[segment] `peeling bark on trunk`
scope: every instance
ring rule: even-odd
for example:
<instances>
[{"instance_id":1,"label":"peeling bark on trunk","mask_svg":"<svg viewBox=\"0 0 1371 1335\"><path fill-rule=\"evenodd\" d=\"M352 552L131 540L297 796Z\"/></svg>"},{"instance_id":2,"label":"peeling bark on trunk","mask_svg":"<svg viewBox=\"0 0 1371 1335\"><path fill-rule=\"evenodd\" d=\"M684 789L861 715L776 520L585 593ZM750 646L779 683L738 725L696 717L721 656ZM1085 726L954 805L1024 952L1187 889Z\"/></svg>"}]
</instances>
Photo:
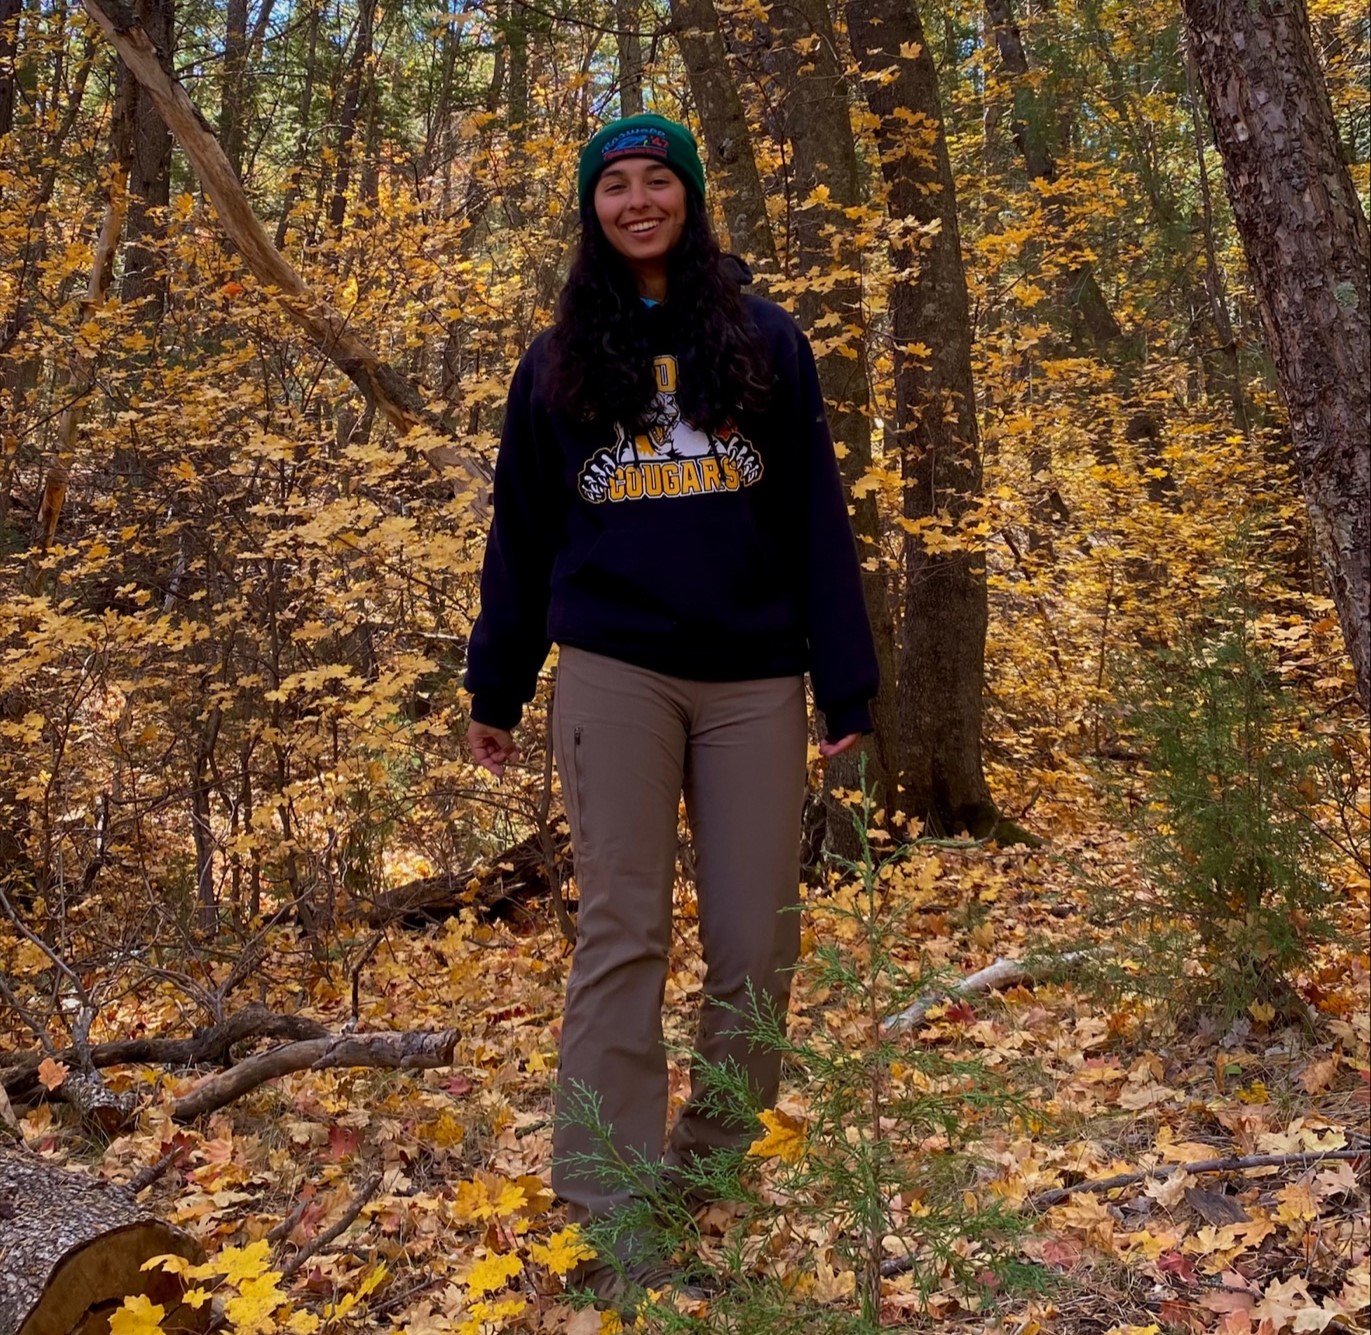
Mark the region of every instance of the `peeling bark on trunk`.
<instances>
[{"instance_id":1,"label":"peeling bark on trunk","mask_svg":"<svg viewBox=\"0 0 1371 1335\"><path fill-rule=\"evenodd\" d=\"M1242 240L1268 343L1288 411L1301 485L1310 511L1316 547L1331 586L1364 710L1371 707L1371 581L1366 554L1371 547L1371 458L1367 445L1371 422L1371 235L1343 155L1303 0L1182 0L1189 43L1202 79L1237 227Z\"/></svg>"},{"instance_id":2,"label":"peeling bark on trunk","mask_svg":"<svg viewBox=\"0 0 1371 1335\"><path fill-rule=\"evenodd\" d=\"M905 581L898 700L900 809L923 819L931 833L989 835L999 819L983 773L981 730L988 603L983 549L930 554L922 538L929 520L947 520L954 529L978 500L981 489L981 455L972 376L970 313L959 239L955 195L934 65L914 0L846 0L848 29L869 107L878 120L876 134L892 220L915 220L921 229L892 251L897 274L890 298L895 350L896 418L892 434L905 483L904 515L913 527L904 542Z\"/></svg>"},{"instance_id":3,"label":"peeling bark on trunk","mask_svg":"<svg viewBox=\"0 0 1371 1335\"><path fill-rule=\"evenodd\" d=\"M210 1304L194 1309L180 1302L189 1281L158 1269L143 1271L140 1266L155 1255L176 1254L198 1264L205 1258L198 1242L188 1234L147 1214L128 1191L80 1173L66 1171L24 1152L0 1148L0 1331L11 1335L65 1335L69 1332L107 1330L110 1310L126 1297L142 1295L166 1309L166 1328L196 1335L209 1329Z\"/></svg>"},{"instance_id":4,"label":"peeling bark on trunk","mask_svg":"<svg viewBox=\"0 0 1371 1335\"><path fill-rule=\"evenodd\" d=\"M728 67L726 53L713 0L671 0L672 23L686 68L688 80L701 120L708 159L711 191L722 200L730 247L747 258L764 284L766 276L778 272L777 254L746 116Z\"/></svg>"},{"instance_id":5,"label":"peeling bark on trunk","mask_svg":"<svg viewBox=\"0 0 1371 1335\"><path fill-rule=\"evenodd\" d=\"M453 474L458 498L467 501L480 517L488 514L489 469L451 441L437 416L428 411L416 387L385 362L350 328L344 315L312 293L267 237L212 132L192 104L183 87L163 71L153 45L130 11L116 0L83 0L84 7L115 47L140 84L148 91L198 172L227 235L257 278L272 288L284 309L321 349L383 413L401 435L422 428L422 436L413 442L439 472Z\"/></svg>"}]
</instances>

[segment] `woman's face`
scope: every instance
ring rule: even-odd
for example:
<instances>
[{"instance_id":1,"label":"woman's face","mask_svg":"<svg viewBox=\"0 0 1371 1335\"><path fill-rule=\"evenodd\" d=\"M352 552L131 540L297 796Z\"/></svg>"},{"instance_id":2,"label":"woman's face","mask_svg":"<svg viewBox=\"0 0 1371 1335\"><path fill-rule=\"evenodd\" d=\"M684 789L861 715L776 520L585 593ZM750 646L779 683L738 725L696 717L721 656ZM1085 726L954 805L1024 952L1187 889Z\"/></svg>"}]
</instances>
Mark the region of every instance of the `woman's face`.
<instances>
[{"instance_id":1,"label":"woman's face","mask_svg":"<svg viewBox=\"0 0 1371 1335\"><path fill-rule=\"evenodd\" d=\"M651 158L628 158L614 162L601 173L595 185L593 200L596 216L609 243L641 278L665 275L666 258L683 234L687 209L686 186L668 166Z\"/></svg>"}]
</instances>

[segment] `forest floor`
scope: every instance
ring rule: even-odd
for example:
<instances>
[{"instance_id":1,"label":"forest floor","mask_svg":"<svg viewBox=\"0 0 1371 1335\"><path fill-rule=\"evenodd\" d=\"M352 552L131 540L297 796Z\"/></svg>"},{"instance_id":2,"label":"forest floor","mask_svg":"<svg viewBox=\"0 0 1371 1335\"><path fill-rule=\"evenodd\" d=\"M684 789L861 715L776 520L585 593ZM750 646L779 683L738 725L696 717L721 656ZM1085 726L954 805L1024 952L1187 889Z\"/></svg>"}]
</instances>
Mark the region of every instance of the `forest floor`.
<instances>
[{"instance_id":1,"label":"forest floor","mask_svg":"<svg viewBox=\"0 0 1371 1335\"><path fill-rule=\"evenodd\" d=\"M919 1078L922 1055L972 1062L1007 1095L967 1117L976 1167L956 1195L967 1210L1007 1207L1024 1225L1008 1246L1017 1282L966 1281L966 1268L928 1258L881 1281L881 1326L1075 1335L1219 1331L1226 1335L1366 1327L1371 1294L1368 1225L1368 1100L1371 1063L1366 885L1349 880L1345 935L1298 984L1308 1018L1286 1024L1267 1006L1219 1023L1077 976L939 1003L896 1040L906 1051L883 1066L886 1097ZM548 1187L552 1082L568 953L548 908L538 922L481 924L466 916L418 930L393 929L362 975L360 1028L455 1028L461 1035L451 1068L420 1072L325 1070L284 1077L191 1127L175 1126L166 1109L202 1075L122 1069L110 1081L149 1095L136 1127L98 1152L77 1134L60 1103L35 1106L20 1122L28 1145L121 1182L180 1144L183 1158L142 1197L149 1207L199 1236L209 1252L236 1258L216 1292L231 1296L283 1266L373 1188L351 1225L259 1304L259 1325L228 1322L229 1329L393 1329L412 1334L614 1330L618 1319L573 1309L558 1273L575 1256ZM1035 811L1035 824L1054 833L1043 849L919 848L886 873L879 890L880 939L912 970L955 980L1000 959L1109 940L1089 886L1135 880L1134 851L1117 831L1069 805ZM771 1214L763 1225L716 1205L699 1220L706 1255L741 1228L758 1229L749 1264L783 1280L805 1310L852 1310L858 1283L837 1224ZM308 959L287 931L261 972L259 1000L342 1027L352 1007L346 970ZM869 1010L801 970L792 1003L792 1031L803 1041L825 1034L860 1051L873 1041ZM764 1199L770 1174L800 1159L819 1131L811 1088L790 1078L756 1160ZM688 1045L702 985L689 897L683 892L666 1004L668 1041ZM828 907L862 909L851 885L813 895L803 928L806 959L831 945L861 963L865 929ZM110 1036L178 1030L171 997L160 1005L144 998L102 1018ZM938 1202L889 1200L892 1233L920 1238L919 1218ZM1290 1155L1280 1164L1181 1174L1179 1164ZM672 1106L685 1097L685 1064L672 1060ZM1127 976L1134 941L1113 940L1113 957ZM1152 1171L1121 1187L1100 1190L1100 1179ZM989 1244L963 1248L975 1274ZM1055 1205L1038 1197L1059 1186L1076 1189ZM926 1129L917 1151L946 1147ZM688 1310L709 1330L707 1303Z\"/></svg>"}]
</instances>

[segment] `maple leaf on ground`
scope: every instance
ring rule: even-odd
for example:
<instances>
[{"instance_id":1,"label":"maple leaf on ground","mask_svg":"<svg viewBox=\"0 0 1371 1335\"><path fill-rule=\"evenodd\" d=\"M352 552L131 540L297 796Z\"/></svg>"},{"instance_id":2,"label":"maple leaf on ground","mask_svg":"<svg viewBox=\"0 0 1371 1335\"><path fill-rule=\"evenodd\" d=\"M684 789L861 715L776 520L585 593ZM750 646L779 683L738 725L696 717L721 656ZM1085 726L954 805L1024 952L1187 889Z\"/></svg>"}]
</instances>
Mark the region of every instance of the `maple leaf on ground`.
<instances>
[{"instance_id":1,"label":"maple leaf on ground","mask_svg":"<svg viewBox=\"0 0 1371 1335\"><path fill-rule=\"evenodd\" d=\"M1190 1331L1194 1335L1199 1335L1207 1329L1207 1322L1202 1311L1186 1301L1175 1299L1164 1299L1161 1303L1159 1312L1163 1325L1172 1330Z\"/></svg>"},{"instance_id":2,"label":"maple leaf on ground","mask_svg":"<svg viewBox=\"0 0 1371 1335\"><path fill-rule=\"evenodd\" d=\"M761 1111L757 1117L765 1129L765 1134L752 1142L747 1151L747 1157L778 1158L787 1163L796 1163L803 1159L806 1147L806 1128L803 1120L793 1117L777 1109Z\"/></svg>"},{"instance_id":3,"label":"maple leaf on ground","mask_svg":"<svg viewBox=\"0 0 1371 1335\"><path fill-rule=\"evenodd\" d=\"M529 1253L532 1259L563 1278L580 1261L593 1259L598 1253L581 1239L579 1228L575 1224L551 1234L546 1245L534 1242L529 1245Z\"/></svg>"},{"instance_id":4,"label":"maple leaf on ground","mask_svg":"<svg viewBox=\"0 0 1371 1335\"><path fill-rule=\"evenodd\" d=\"M1198 1284L1198 1279L1193 1263L1187 1255L1175 1250L1171 1250L1161 1254L1157 1260L1157 1268L1161 1273L1171 1275L1188 1284Z\"/></svg>"},{"instance_id":5,"label":"maple leaf on ground","mask_svg":"<svg viewBox=\"0 0 1371 1335\"><path fill-rule=\"evenodd\" d=\"M225 1315L233 1327L236 1335L255 1335L275 1329L274 1312L288 1297L279 1288L276 1281L281 1277L277 1271L267 1273L243 1280L236 1296L229 1298L225 1305Z\"/></svg>"},{"instance_id":6,"label":"maple leaf on ground","mask_svg":"<svg viewBox=\"0 0 1371 1335\"><path fill-rule=\"evenodd\" d=\"M1307 1280L1300 1276L1293 1276L1287 1280L1273 1280L1266 1288L1259 1303L1253 1308L1252 1317L1258 1323L1269 1322L1271 1330L1277 1335L1283 1330L1292 1329L1297 1332L1311 1332L1322 1331L1340 1315L1336 1308L1320 1307L1308 1290Z\"/></svg>"},{"instance_id":7,"label":"maple leaf on ground","mask_svg":"<svg viewBox=\"0 0 1371 1335\"><path fill-rule=\"evenodd\" d=\"M64 1064L50 1057L44 1059L39 1065L37 1073L39 1081L47 1090L51 1091L59 1087L65 1080L70 1069Z\"/></svg>"},{"instance_id":8,"label":"maple leaf on ground","mask_svg":"<svg viewBox=\"0 0 1371 1335\"><path fill-rule=\"evenodd\" d=\"M222 1276L225 1281L241 1288L244 1281L252 1281L270 1272L274 1280L281 1278L279 1273L267 1271L270 1258L270 1243L264 1237L244 1247L228 1247L207 1261L184 1272L194 1279Z\"/></svg>"},{"instance_id":9,"label":"maple leaf on ground","mask_svg":"<svg viewBox=\"0 0 1371 1335\"><path fill-rule=\"evenodd\" d=\"M1336 1076L1339 1063L1338 1054L1311 1060L1300 1074L1299 1080L1306 1093L1313 1095L1321 1093L1331 1085Z\"/></svg>"},{"instance_id":10,"label":"maple leaf on ground","mask_svg":"<svg viewBox=\"0 0 1371 1335\"><path fill-rule=\"evenodd\" d=\"M336 1162L355 1154L360 1142L360 1135L356 1128L346 1127L335 1123L330 1128L328 1134L328 1146L326 1157L330 1160Z\"/></svg>"},{"instance_id":11,"label":"maple leaf on ground","mask_svg":"<svg viewBox=\"0 0 1371 1335\"><path fill-rule=\"evenodd\" d=\"M523 1260L515 1253L491 1254L475 1264L468 1274L465 1281L471 1294L477 1296L503 1288L523 1270Z\"/></svg>"},{"instance_id":12,"label":"maple leaf on ground","mask_svg":"<svg viewBox=\"0 0 1371 1335\"><path fill-rule=\"evenodd\" d=\"M1277 1194L1277 1199L1280 1203L1275 1215L1277 1220L1288 1227L1293 1228L1318 1218L1318 1207L1309 1186L1303 1183L1294 1183L1283 1188Z\"/></svg>"},{"instance_id":13,"label":"maple leaf on ground","mask_svg":"<svg viewBox=\"0 0 1371 1335\"><path fill-rule=\"evenodd\" d=\"M164 1306L153 1304L144 1294L125 1298L123 1304L109 1319L110 1335L163 1335L161 1321L165 1314Z\"/></svg>"}]
</instances>

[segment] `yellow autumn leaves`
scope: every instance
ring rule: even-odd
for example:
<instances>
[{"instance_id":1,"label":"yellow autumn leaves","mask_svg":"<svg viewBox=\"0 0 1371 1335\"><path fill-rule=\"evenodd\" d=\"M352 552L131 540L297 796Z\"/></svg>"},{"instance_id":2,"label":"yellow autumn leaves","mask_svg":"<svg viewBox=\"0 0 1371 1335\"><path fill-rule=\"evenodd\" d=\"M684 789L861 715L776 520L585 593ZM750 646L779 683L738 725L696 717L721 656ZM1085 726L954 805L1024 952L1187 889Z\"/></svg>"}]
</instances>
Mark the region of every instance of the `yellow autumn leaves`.
<instances>
[{"instance_id":1,"label":"yellow autumn leaves","mask_svg":"<svg viewBox=\"0 0 1371 1335\"><path fill-rule=\"evenodd\" d=\"M805 1122L778 1109L759 1112L758 1117L766 1133L753 1141L746 1153L750 1157L779 1159L787 1163L798 1163L804 1158L807 1144L807 1128Z\"/></svg>"},{"instance_id":2,"label":"yellow autumn leaves","mask_svg":"<svg viewBox=\"0 0 1371 1335\"><path fill-rule=\"evenodd\" d=\"M339 1320L379 1286L389 1273L385 1264L377 1265L363 1277L355 1289L337 1302L326 1305L323 1318L310 1311L296 1307L280 1285L284 1273L270 1268L270 1244L265 1238L244 1246L226 1248L211 1260L197 1264L178 1254L162 1254L143 1263L142 1270L158 1269L190 1281L214 1281L211 1289L198 1284L182 1293L181 1304L196 1310L216 1297L222 1302L224 1322L237 1335L269 1335L273 1332L289 1332L293 1335L314 1335L325 1323ZM111 1335L162 1335L167 1309L140 1294L127 1299L110 1320Z\"/></svg>"},{"instance_id":3,"label":"yellow autumn leaves","mask_svg":"<svg viewBox=\"0 0 1371 1335\"><path fill-rule=\"evenodd\" d=\"M225 1328L237 1335L308 1335L337 1328L345 1318L365 1316L365 1301L390 1275L383 1262L369 1270L351 1290L323 1307L322 1316L296 1306L281 1285L283 1272L270 1268L270 1244L264 1238L244 1246L229 1247L202 1264L170 1253L149 1259L141 1268L174 1274L191 1284L180 1296L181 1305L197 1310L215 1298L221 1303ZM473 1335L517 1318L527 1305L523 1297L505 1291L525 1270L526 1260L518 1251L490 1251L471 1265L461 1280L466 1298L462 1323L451 1329ZM527 1217L517 1218L543 1196L541 1179L531 1178L517 1183L483 1178L460 1183L453 1211L474 1224L496 1221L516 1234L527 1227ZM528 1243L526 1258L564 1279L578 1263L596 1256L574 1225L552 1232L545 1240ZM127 1298L110 1320L111 1335L168 1335L168 1308L140 1295Z\"/></svg>"},{"instance_id":4,"label":"yellow autumn leaves","mask_svg":"<svg viewBox=\"0 0 1371 1335\"><path fill-rule=\"evenodd\" d=\"M228 1247L203 1264L172 1253L146 1261L144 1270L158 1269L182 1277L189 1285L180 1300L194 1310L215 1298L220 1302L225 1327L235 1335L315 1335L336 1328L345 1318L364 1314L363 1302L387 1279L388 1269L382 1262L367 1272L353 1290L324 1306L322 1316L297 1306L282 1287L283 1273L271 1267L271 1247L265 1238L242 1246ZM574 1224L507 1251L490 1248L458 1276L466 1295L460 1322L450 1329L468 1335L503 1326L524 1312L527 1301L509 1288L532 1263L564 1279L581 1263L597 1255ZM497 1229L512 1243L529 1228L530 1216L546 1206L546 1188L540 1178L505 1179L484 1172L457 1184L450 1211L455 1221ZM799 1164L807 1153L809 1130L804 1119L777 1108L758 1114L761 1133L747 1150L750 1157ZM128 1298L110 1320L111 1335L167 1335L168 1308L141 1295Z\"/></svg>"}]
</instances>

